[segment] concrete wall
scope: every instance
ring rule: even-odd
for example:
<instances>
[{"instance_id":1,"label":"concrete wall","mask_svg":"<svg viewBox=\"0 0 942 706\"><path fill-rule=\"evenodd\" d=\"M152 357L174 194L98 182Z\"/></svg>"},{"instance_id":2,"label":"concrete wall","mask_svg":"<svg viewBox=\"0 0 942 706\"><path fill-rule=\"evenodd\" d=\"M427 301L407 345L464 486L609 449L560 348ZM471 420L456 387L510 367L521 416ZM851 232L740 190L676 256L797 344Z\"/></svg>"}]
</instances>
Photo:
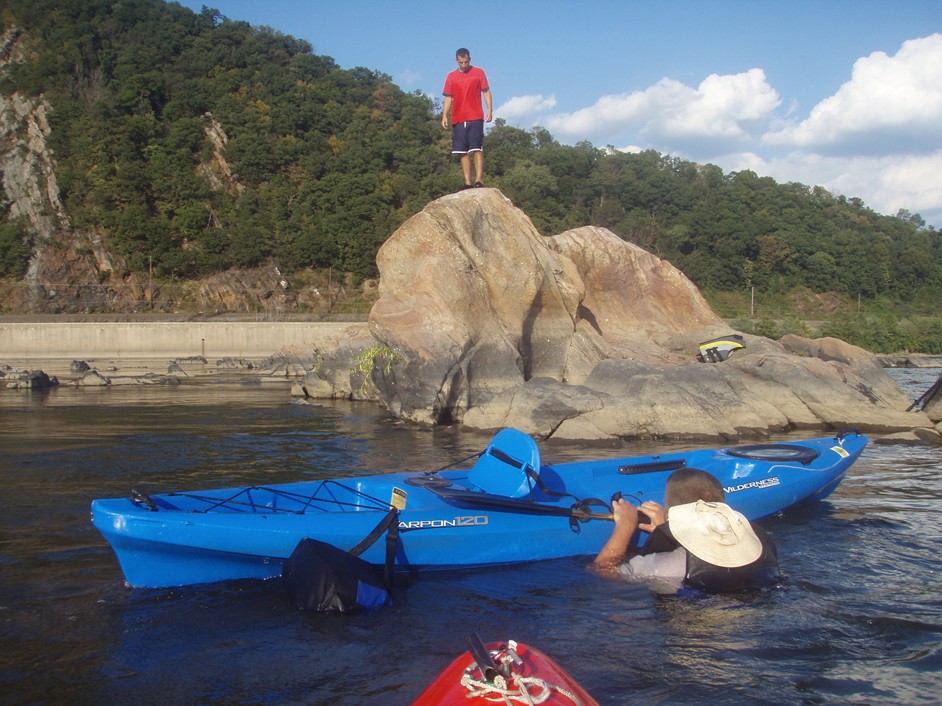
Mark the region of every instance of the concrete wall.
<instances>
[{"instance_id":1,"label":"concrete wall","mask_svg":"<svg viewBox=\"0 0 942 706\"><path fill-rule=\"evenodd\" d=\"M293 350L302 354L310 353L319 340L336 337L350 327L366 328L364 323L320 322L150 322L0 323L0 363L13 360L106 358L179 358L201 355L211 362L224 357L264 358L284 350Z\"/></svg>"}]
</instances>

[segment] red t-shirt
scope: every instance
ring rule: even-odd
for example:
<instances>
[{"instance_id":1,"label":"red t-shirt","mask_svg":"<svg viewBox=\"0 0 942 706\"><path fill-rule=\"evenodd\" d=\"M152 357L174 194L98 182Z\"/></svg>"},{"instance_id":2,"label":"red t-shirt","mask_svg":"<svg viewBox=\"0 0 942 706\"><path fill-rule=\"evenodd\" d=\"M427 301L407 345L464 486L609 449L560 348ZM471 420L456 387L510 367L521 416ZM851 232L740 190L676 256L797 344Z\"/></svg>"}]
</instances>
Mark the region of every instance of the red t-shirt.
<instances>
[{"instance_id":1,"label":"red t-shirt","mask_svg":"<svg viewBox=\"0 0 942 706\"><path fill-rule=\"evenodd\" d=\"M456 69L447 75L444 88L443 95L452 97L451 120L452 124L474 120L483 120L484 116L482 104L482 92L489 89L485 73L482 69L472 66L465 72Z\"/></svg>"}]
</instances>

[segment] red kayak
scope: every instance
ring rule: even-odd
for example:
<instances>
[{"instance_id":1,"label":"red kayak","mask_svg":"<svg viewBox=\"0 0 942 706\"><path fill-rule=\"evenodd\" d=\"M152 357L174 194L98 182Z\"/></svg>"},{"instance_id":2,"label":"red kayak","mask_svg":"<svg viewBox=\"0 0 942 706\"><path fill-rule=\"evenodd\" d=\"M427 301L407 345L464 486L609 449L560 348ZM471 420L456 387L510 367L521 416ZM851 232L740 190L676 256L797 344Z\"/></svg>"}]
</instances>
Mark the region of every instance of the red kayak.
<instances>
[{"instance_id":1,"label":"red kayak","mask_svg":"<svg viewBox=\"0 0 942 706\"><path fill-rule=\"evenodd\" d=\"M412 706L439 706L460 705L473 706L498 703L513 704L542 704L575 706L598 706L597 702L566 672L545 654L524 644L511 641L504 643L489 643L485 646L475 634L469 638L470 649L454 660L418 697Z\"/></svg>"}]
</instances>

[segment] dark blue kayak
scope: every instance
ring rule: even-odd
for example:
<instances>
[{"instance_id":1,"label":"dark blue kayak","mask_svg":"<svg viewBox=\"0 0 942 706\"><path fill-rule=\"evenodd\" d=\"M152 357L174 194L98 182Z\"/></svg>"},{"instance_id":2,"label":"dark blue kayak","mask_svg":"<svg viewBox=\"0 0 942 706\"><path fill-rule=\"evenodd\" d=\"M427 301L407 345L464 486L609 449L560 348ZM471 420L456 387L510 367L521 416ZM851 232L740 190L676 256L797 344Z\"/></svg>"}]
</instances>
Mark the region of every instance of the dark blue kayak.
<instances>
[{"instance_id":1,"label":"dark blue kayak","mask_svg":"<svg viewBox=\"0 0 942 706\"><path fill-rule=\"evenodd\" d=\"M396 570L435 570L504 564L595 554L612 532L610 502L616 492L637 502L651 499L662 503L667 477L679 467L703 468L720 479L730 505L751 519L760 519L801 503L822 499L834 490L865 447L869 439L857 432L800 441L543 465L533 438L513 428L499 432L472 468L420 473L398 473L343 479L148 495L135 491L128 497L92 501L92 521L114 549L128 584L133 587L166 587L242 578L267 578L280 576L284 562L303 538L317 539L349 552L368 536L391 511L398 511L399 538L395 559ZM381 565L385 559L384 542L376 542L361 554L366 561Z\"/></svg>"}]
</instances>

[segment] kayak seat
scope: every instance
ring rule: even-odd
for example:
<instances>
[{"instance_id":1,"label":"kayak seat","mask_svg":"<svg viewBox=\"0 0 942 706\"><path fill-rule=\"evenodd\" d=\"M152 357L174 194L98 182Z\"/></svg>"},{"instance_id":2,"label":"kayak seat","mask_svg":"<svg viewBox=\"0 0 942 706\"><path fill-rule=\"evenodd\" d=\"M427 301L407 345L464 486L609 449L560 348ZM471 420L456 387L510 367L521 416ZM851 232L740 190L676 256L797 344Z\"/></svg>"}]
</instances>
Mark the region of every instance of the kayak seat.
<instances>
[{"instance_id":1,"label":"kayak seat","mask_svg":"<svg viewBox=\"0 0 942 706\"><path fill-rule=\"evenodd\" d=\"M497 433L476 463L469 471L468 480L478 488L488 493L514 498L521 498L530 494L533 482L529 476L530 473L538 473L540 466L540 454L537 445L530 436L516 429L506 428Z\"/></svg>"}]
</instances>

